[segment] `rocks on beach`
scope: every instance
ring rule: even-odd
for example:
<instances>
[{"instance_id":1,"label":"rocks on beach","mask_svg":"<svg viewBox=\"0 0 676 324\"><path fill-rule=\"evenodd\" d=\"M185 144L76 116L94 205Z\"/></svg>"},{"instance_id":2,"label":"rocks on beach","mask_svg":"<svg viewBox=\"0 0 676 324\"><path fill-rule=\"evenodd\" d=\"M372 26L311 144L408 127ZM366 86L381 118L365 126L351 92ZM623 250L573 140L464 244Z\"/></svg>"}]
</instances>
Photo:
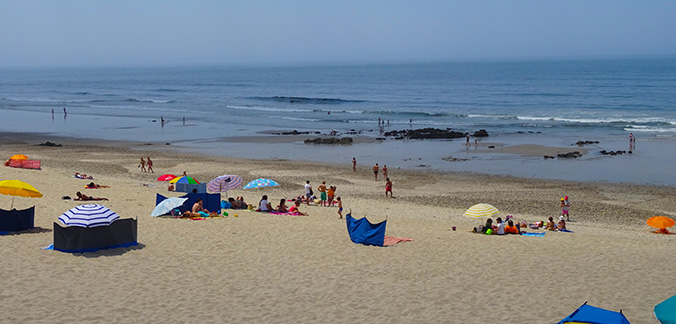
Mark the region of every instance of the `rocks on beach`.
<instances>
[{"instance_id":1,"label":"rocks on beach","mask_svg":"<svg viewBox=\"0 0 676 324\"><path fill-rule=\"evenodd\" d=\"M602 155L610 155L612 156L626 154L631 154L634 152L630 151L619 150L615 151L609 151L603 150L599 152Z\"/></svg>"},{"instance_id":2,"label":"rocks on beach","mask_svg":"<svg viewBox=\"0 0 676 324\"><path fill-rule=\"evenodd\" d=\"M339 138L332 137L330 138L321 138L307 139L303 142L306 144L351 144L353 143L353 139L351 137L347 137Z\"/></svg>"},{"instance_id":3,"label":"rocks on beach","mask_svg":"<svg viewBox=\"0 0 676 324\"><path fill-rule=\"evenodd\" d=\"M599 144L599 141L592 141L586 140L588 141L577 141L575 144L575 145L580 146L596 144Z\"/></svg>"},{"instance_id":4,"label":"rocks on beach","mask_svg":"<svg viewBox=\"0 0 676 324\"><path fill-rule=\"evenodd\" d=\"M462 138L466 137L466 133L462 132L454 131L449 128L445 129L429 128L421 128L423 129L405 130L396 130L385 132L383 135L387 137L393 137L396 139L401 139L405 138L414 139L445 139ZM486 137L489 135L485 129L481 129L481 130L474 132L474 137Z\"/></svg>"},{"instance_id":5,"label":"rocks on beach","mask_svg":"<svg viewBox=\"0 0 676 324\"><path fill-rule=\"evenodd\" d=\"M554 158L564 159L577 158L582 156L583 154L577 151L572 151L574 152L560 153L559 153L555 156L548 155L544 155L544 158L545 160L550 159L556 159Z\"/></svg>"},{"instance_id":6,"label":"rocks on beach","mask_svg":"<svg viewBox=\"0 0 676 324\"><path fill-rule=\"evenodd\" d=\"M56 147L60 147L64 146L62 144L58 144L48 141L45 142L37 145L39 146Z\"/></svg>"}]
</instances>

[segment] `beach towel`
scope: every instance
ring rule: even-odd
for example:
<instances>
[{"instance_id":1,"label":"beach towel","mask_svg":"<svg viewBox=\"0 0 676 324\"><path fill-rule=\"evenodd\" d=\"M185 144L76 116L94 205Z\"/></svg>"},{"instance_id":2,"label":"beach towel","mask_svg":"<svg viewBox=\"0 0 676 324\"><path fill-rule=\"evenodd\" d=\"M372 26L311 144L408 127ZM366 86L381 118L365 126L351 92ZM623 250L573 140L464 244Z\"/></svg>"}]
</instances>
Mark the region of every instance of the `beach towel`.
<instances>
[{"instance_id":1,"label":"beach towel","mask_svg":"<svg viewBox=\"0 0 676 324\"><path fill-rule=\"evenodd\" d=\"M566 229L560 229L557 231L561 232L574 233L573 231Z\"/></svg>"},{"instance_id":2,"label":"beach towel","mask_svg":"<svg viewBox=\"0 0 676 324\"><path fill-rule=\"evenodd\" d=\"M547 233L541 232L543 233L534 233L522 232L521 236L528 236L541 237L545 237L543 236Z\"/></svg>"},{"instance_id":3,"label":"beach towel","mask_svg":"<svg viewBox=\"0 0 676 324\"><path fill-rule=\"evenodd\" d=\"M400 238L388 236L384 236L384 241L383 246L389 246L397 244L401 242L407 242L414 241L413 239L409 238Z\"/></svg>"}]
</instances>

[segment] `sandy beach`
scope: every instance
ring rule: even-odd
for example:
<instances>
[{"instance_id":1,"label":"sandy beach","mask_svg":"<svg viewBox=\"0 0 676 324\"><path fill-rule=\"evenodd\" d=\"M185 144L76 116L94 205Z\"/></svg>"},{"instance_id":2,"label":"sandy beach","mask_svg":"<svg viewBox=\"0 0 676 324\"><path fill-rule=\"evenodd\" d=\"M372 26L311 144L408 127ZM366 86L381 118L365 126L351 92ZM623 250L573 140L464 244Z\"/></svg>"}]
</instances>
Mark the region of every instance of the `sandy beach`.
<instances>
[{"instance_id":1,"label":"sandy beach","mask_svg":"<svg viewBox=\"0 0 676 324\"><path fill-rule=\"evenodd\" d=\"M31 184L45 195L42 199L15 198L14 207L20 209L36 205L35 230L0 237L3 266L0 323L321 323L556 323L584 303L612 310L622 310L632 323L654 323L653 306L676 293L674 236L652 234L645 221L653 215L676 216L675 187L540 180L446 172L390 170L389 176L394 183L394 198L384 198L384 180L374 181L370 165L360 164L354 173L347 157L339 164L281 160L249 160L172 152L170 147L122 142L93 142L71 139L48 139L64 147L36 146L49 138L2 136L0 157L22 154L42 161L42 171L0 167L0 180L17 179ZM222 174L238 174L248 181L261 177L275 179L281 186L253 190L233 189L228 196L243 196L247 202L256 204L265 193L273 203L302 194L305 181L310 180L315 190L322 180L337 187L336 195L342 197L346 213L376 222L388 219L388 235L415 239L386 248L352 244L347 233L345 221L338 218L337 207L300 206L309 216L280 216L233 210L228 217L196 221L166 217L150 218L156 195L181 196L167 190L166 183L154 180L163 173L179 174L184 171L204 183ZM86 191L90 196L110 198L102 203L124 218L138 218L138 246L78 255L41 249L53 242L53 221L79 202L60 199L67 195L73 197L90 181L111 187ZM489 203L501 210L501 216L511 215L529 223L560 215L559 199L565 195L572 199L570 233L548 232L544 237L490 236L470 233L478 223L463 216L464 210L477 203ZM142 173L138 167L140 157L153 158L155 173ZM537 147L522 146L515 149L524 154L541 154ZM0 208L9 209L13 197L0 195ZM95 177L93 181L73 178L75 171Z\"/></svg>"}]
</instances>

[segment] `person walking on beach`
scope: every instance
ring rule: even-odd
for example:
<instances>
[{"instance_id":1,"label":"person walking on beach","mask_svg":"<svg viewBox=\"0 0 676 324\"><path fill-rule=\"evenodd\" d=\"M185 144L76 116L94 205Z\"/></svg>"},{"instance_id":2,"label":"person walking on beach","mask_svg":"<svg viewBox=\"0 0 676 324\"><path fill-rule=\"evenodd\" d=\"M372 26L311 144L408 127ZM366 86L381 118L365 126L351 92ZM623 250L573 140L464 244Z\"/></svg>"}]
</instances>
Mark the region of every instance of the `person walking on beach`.
<instances>
[{"instance_id":1,"label":"person walking on beach","mask_svg":"<svg viewBox=\"0 0 676 324\"><path fill-rule=\"evenodd\" d=\"M383 177L388 178L388 170L386 165L384 165L382 169L383 175Z\"/></svg>"},{"instance_id":2,"label":"person walking on beach","mask_svg":"<svg viewBox=\"0 0 676 324\"><path fill-rule=\"evenodd\" d=\"M318 186L318 190L320 193L320 201L322 205L322 206L326 206L327 200L327 189L324 181L321 182L323 183Z\"/></svg>"},{"instance_id":3,"label":"person walking on beach","mask_svg":"<svg viewBox=\"0 0 676 324\"><path fill-rule=\"evenodd\" d=\"M468 146L469 148L470 144L470 137L469 133L464 134L466 135L466 146Z\"/></svg>"},{"instance_id":4,"label":"person walking on beach","mask_svg":"<svg viewBox=\"0 0 676 324\"><path fill-rule=\"evenodd\" d=\"M146 161L141 156L140 160L140 164L139 167L140 167L142 172L146 172Z\"/></svg>"},{"instance_id":5,"label":"person walking on beach","mask_svg":"<svg viewBox=\"0 0 676 324\"><path fill-rule=\"evenodd\" d=\"M569 209L571 205L568 200L568 196L563 197L565 198L561 198L562 217L563 216L567 217L566 218L566 221L569 221Z\"/></svg>"},{"instance_id":6,"label":"person walking on beach","mask_svg":"<svg viewBox=\"0 0 676 324\"><path fill-rule=\"evenodd\" d=\"M339 218L341 219L343 218L342 213L343 210L341 197L337 197L336 200L338 204L338 210Z\"/></svg>"},{"instance_id":7,"label":"person walking on beach","mask_svg":"<svg viewBox=\"0 0 676 324\"><path fill-rule=\"evenodd\" d=\"M149 156L147 159L147 171L153 173L154 173L153 166L153 162L150 158Z\"/></svg>"},{"instance_id":8,"label":"person walking on beach","mask_svg":"<svg viewBox=\"0 0 676 324\"><path fill-rule=\"evenodd\" d=\"M392 183L390 179L388 178L386 178L385 193L386 197L388 197L388 195L388 191L390 195L389 197L392 198L393 198L392 193Z\"/></svg>"},{"instance_id":9,"label":"person walking on beach","mask_svg":"<svg viewBox=\"0 0 676 324\"><path fill-rule=\"evenodd\" d=\"M354 158L353 156L352 163L353 172L356 172L356 164L357 164L355 156Z\"/></svg>"},{"instance_id":10,"label":"person walking on beach","mask_svg":"<svg viewBox=\"0 0 676 324\"><path fill-rule=\"evenodd\" d=\"M633 136L633 133L630 133L629 136L629 151L631 151L635 150L635 136Z\"/></svg>"},{"instance_id":11,"label":"person walking on beach","mask_svg":"<svg viewBox=\"0 0 676 324\"><path fill-rule=\"evenodd\" d=\"M309 180L307 180L305 186L304 184L306 199L307 205L309 205L309 203L313 194L312 188Z\"/></svg>"},{"instance_id":12,"label":"person walking on beach","mask_svg":"<svg viewBox=\"0 0 676 324\"><path fill-rule=\"evenodd\" d=\"M377 162L373 167L374 177L375 177L375 181L377 181L379 169L379 166Z\"/></svg>"}]
</instances>

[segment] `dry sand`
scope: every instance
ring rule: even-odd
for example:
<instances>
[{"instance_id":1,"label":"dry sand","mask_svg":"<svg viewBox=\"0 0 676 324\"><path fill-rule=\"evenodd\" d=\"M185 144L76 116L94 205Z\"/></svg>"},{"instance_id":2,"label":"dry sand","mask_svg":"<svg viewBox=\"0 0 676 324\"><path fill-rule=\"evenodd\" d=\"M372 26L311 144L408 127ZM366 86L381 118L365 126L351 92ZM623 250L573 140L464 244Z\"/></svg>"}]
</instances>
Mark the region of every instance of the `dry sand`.
<instances>
[{"instance_id":1,"label":"dry sand","mask_svg":"<svg viewBox=\"0 0 676 324\"><path fill-rule=\"evenodd\" d=\"M84 322L107 323L314 323L551 323L559 321L585 302L612 310L622 309L632 323L654 323L653 306L676 293L673 272L676 267L675 236L651 234L644 220L655 215L676 216L675 188L533 180L479 175L389 170L394 183L394 199L384 198L384 181L374 181L369 165L352 172L348 158L343 166L293 161L259 161L158 152L156 147L125 143L89 143L71 140L56 140L67 145L59 148L34 146L38 141L5 140L0 147L0 157L21 153L42 161L42 171L0 167L0 180L16 179L30 183L45 195L41 199L15 198L15 208L36 207L35 231L0 237L0 252L3 258L0 300L0 323L63 323ZM156 193L173 196L156 177L165 173L179 174L183 171L204 182L223 174L240 174L246 181L261 177L273 178L282 184L274 188L230 191L231 196L241 195L254 204L266 193L273 203L302 193L304 180L310 180L315 190L322 180L338 187L337 194L343 198L345 210L376 222L388 218L387 235L416 239L387 248L356 245L349 240L343 220L338 219L337 209L302 205L309 217L276 216L242 211L235 217L197 221L169 218L150 218ZM110 198L104 204L124 217L138 218L139 247L107 250L95 253L71 254L40 249L52 243L52 222L78 202L61 200L64 195L74 196L89 181L73 178L75 171L94 176L94 182L111 188L85 191L90 195ZM470 233L477 222L463 218L464 209L478 202L492 203L505 214L530 222L559 215L559 197L571 196L571 233L547 233L545 237L489 236ZM153 157L155 174L141 173L137 166L140 157ZM8 210L12 197L0 195L0 207Z\"/></svg>"}]
</instances>

